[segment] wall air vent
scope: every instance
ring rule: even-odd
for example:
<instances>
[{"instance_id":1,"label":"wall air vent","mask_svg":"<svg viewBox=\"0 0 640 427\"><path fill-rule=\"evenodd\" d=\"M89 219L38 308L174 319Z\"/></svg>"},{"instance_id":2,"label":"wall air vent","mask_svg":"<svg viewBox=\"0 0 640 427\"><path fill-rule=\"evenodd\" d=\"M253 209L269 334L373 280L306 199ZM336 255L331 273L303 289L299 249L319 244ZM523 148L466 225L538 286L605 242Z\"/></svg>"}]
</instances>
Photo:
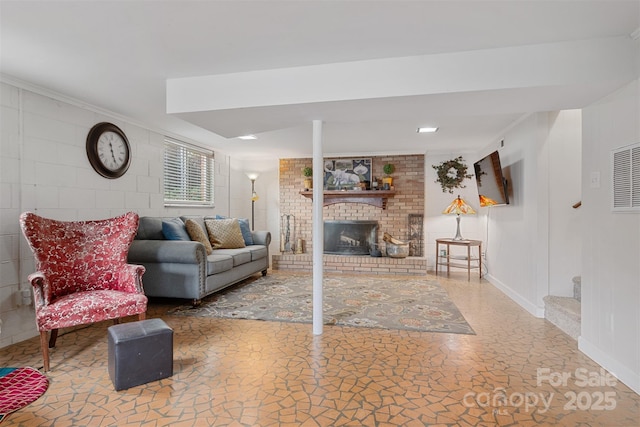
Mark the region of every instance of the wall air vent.
<instances>
[{"instance_id":1,"label":"wall air vent","mask_svg":"<svg viewBox=\"0 0 640 427\"><path fill-rule=\"evenodd\" d=\"M617 212L640 212L640 143L614 149L611 156L612 168L613 197L612 202L612 211Z\"/></svg>"}]
</instances>

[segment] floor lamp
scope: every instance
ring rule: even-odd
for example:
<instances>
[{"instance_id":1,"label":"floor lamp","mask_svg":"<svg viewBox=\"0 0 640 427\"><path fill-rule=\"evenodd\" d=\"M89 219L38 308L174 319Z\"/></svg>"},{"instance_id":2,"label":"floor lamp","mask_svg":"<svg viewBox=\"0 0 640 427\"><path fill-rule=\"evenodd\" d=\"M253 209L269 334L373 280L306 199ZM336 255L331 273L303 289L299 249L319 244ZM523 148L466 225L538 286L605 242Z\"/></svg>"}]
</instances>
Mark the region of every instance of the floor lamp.
<instances>
[{"instance_id":1,"label":"floor lamp","mask_svg":"<svg viewBox=\"0 0 640 427\"><path fill-rule=\"evenodd\" d=\"M255 182L258 177L258 173L247 173L248 178L251 180L251 222L251 229L254 230L255 228L255 203L258 199L259 198L255 190Z\"/></svg>"}]
</instances>

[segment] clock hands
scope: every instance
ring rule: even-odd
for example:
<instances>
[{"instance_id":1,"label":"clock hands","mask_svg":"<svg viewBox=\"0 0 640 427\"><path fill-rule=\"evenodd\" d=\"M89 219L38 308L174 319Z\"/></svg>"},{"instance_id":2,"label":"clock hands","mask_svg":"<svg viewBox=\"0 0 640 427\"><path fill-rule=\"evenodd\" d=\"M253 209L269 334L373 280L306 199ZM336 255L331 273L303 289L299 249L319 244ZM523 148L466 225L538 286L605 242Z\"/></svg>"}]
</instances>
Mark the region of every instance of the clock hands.
<instances>
[{"instance_id":1,"label":"clock hands","mask_svg":"<svg viewBox=\"0 0 640 427\"><path fill-rule=\"evenodd\" d=\"M112 142L110 141L109 140L109 145L110 149L114 164L114 167L117 163L117 162L114 154Z\"/></svg>"}]
</instances>

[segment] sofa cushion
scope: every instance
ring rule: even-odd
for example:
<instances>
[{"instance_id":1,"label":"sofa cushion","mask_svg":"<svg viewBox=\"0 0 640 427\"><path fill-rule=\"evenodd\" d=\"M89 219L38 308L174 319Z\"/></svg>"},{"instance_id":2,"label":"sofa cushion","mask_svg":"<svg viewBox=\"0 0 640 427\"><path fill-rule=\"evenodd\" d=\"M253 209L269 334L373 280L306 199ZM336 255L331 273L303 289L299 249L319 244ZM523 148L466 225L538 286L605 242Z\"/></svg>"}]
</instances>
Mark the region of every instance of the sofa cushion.
<instances>
[{"instance_id":1,"label":"sofa cushion","mask_svg":"<svg viewBox=\"0 0 640 427\"><path fill-rule=\"evenodd\" d=\"M186 229L192 241L196 241L202 243L205 247L207 254L211 255L213 250L211 245L207 234L202 228L195 220L191 219L187 219L185 223Z\"/></svg>"},{"instance_id":2,"label":"sofa cushion","mask_svg":"<svg viewBox=\"0 0 640 427\"><path fill-rule=\"evenodd\" d=\"M138 230L135 239L142 240L165 240L165 238L162 229L162 218L158 217L150 217L146 216L144 217L140 217L139 220Z\"/></svg>"},{"instance_id":3,"label":"sofa cushion","mask_svg":"<svg viewBox=\"0 0 640 427\"><path fill-rule=\"evenodd\" d=\"M253 237L249 223L249 220L246 218L237 218L245 244L245 246L253 245L254 243ZM227 219L229 218L220 215L216 215L215 219Z\"/></svg>"},{"instance_id":4,"label":"sofa cushion","mask_svg":"<svg viewBox=\"0 0 640 427\"><path fill-rule=\"evenodd\" d=\"M217 252L207 257L207 275L217 274L226 271L231 270L234 266L233 262L233 258L229 255L218 254Z\"/></svg>"},{"instance_id":5,"label":"sofa cushion","mask_svg":"<svg viewBox=\"0 0 640 427\"><path fill-rule=\"evenodd\" d=\"M205 222L211 244L214 249L229 249L244 248L245 245L238 221L235 219L225 219L215 220L207 219Z\"/></svg>"},{"instance_id":6,"label":"sofa cushion","mask_svg":"<svg viewBox=\"0 0 640 427\"><path fill-rule=\"evenodd\" d=\"M252 261L251 251L245 247L241 249L219 249L215 251L216 254L232 256L233 260L233 266L235 267Z\"/></svg>"},{"instance_id":7,"label":"sofa cushion","mask_svg":"<svg viewBox=\"0 0 640 427\"><path fill-rule=\"evenodd\" d=\"M251 253L251 260L253 261L264 258L264 257L268 256L268 251L266 246L260 245L255 245L251 246L246 247Z\"/></svg>"},{"instance_id":8,"label":"sofa cushion","mask_svg":"<svg viewBox=\"0 0 640 427\"><path fill-rule=\"evenodd\" d=\"M162 231L164 236L166 240L174 240L187 241L191 240L189 235L186 230L185 223L179 218L174 218L170 219L162 219Z\"/></svg>"}]
</instances>

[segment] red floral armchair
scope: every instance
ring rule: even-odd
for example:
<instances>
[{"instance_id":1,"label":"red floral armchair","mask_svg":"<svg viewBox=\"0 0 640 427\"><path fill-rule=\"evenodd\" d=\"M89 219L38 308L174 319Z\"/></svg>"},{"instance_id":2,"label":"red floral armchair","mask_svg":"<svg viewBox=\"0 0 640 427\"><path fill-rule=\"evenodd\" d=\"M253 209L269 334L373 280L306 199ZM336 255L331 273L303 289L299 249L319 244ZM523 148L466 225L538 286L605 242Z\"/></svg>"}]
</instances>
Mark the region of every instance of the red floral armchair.
<instances>
[{"instance_id":1,"label":"red floral armchair","mask_svg":"<svg viewBox=\"0 0 640 427\"><path fill-rule=\"evenodd\" d=\"M92 323L112 319L117 323L119 318L134 315L144 320L147 307L147 298L143 293L142 276L145 270L144 266L127 264L127 253L138 228L138 214L131 212L115 218L99 220L66 222L44 218L26 211L19 217L22 231L35 257L36 272L27 277L33 287L36 319L44 362L44 372L49 370L49 348L54 348L59 328ZM47 347L47 332L51 330L51 336Z\"/></svg>"}]
</instances>

